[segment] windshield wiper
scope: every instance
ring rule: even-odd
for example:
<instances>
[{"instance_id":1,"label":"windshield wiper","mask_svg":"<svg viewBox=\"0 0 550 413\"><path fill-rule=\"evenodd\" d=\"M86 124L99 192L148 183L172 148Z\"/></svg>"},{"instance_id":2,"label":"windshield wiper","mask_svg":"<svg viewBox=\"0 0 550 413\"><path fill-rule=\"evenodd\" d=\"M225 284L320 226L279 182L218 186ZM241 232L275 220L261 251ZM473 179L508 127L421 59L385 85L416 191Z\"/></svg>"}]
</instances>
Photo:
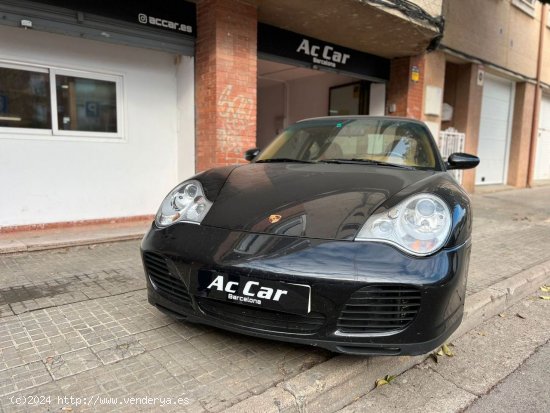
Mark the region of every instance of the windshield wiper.
<instances>
[{"instance_id":1,"label":"windshield wiper","mask_svg":"<svg viewBox=\"0 0 550 413\"><path fill-rule=\"evenodd\" d=\"M267 158L269 159L264 159L256 161L255 163L272 163L281 162L281 163L285 162L304 163L314 163L316 162L306 160L302 160L289 158Z\"/></svg>"},{"instance_id":2,"label":"windshield wiper","mask_svg":"<svg viewBox=\"0 0 550 413\"><path fill-rule=\"evenodd\" d=\"M412 170L417 169L410 166L398 164L391 163L382 161L378 161L370 159L353 158L349 159L345 158L335 158L333 159L326 159L317 161L320 163L324 163L347 164L366 164L373 165L386 166Z\"/></svg>"}]
</instances>

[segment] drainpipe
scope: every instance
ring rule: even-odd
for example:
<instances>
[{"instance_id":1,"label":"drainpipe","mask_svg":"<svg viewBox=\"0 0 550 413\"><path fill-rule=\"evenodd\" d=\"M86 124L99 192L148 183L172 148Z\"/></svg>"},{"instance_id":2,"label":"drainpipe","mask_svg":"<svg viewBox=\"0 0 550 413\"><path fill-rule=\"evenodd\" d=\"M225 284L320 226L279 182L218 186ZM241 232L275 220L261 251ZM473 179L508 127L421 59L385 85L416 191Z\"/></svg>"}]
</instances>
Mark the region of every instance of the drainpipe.
<instances>
[{"instance_id":1,"label":"drainpipe","mask_svg":"<svg viewBox=\"0 0 550 413\"><path fill-rule=\"evenodd\" d=\"M536 150L539 126L539 118L541 99L541 77L543 54L543 48L546 26L546 20L548 13L547 5L543 4L542 6L541 15L539 40L538 57L537 61L536 82L534 105L530 145L527 181L527 185L529 188L533 188L536 156Z\"/></svg>"}]
</instances>

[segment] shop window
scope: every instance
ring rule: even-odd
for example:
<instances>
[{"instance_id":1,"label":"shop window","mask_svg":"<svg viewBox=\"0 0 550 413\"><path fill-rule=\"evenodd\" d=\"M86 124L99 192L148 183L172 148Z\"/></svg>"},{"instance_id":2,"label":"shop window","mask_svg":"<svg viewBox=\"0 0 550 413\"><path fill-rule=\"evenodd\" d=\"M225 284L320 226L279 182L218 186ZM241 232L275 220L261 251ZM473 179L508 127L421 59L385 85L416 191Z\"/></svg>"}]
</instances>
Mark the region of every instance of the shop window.
<instances>
[{"instance_id":1,"label":"shop window","mask_svg":"<svg viewBox=\"0 0 550 413\"><path fill-rule=\"evenodd\" d=\"M120 76L103 75L85 72L57 69L39 68L0 63L0 132L19 133L26 133L59 136L73 136L114 138L122 136L122 80Z\"/></svg>"},{"instance_id":2,"label":"shop window","mask_svg":"<svg viewBox=\"0 0 550 413\"><path fill-rule=\"evenodd\" d=\"M63 75L55 75L56 90L58 129L60 130L117 133L116 82Z\"/></svg>"},{"instance_id":3,"label":"shop window","mask_svg":"<svg viewBox=\"0 0 550 413\"><path fill-rule=\"evenodd\" d=\"M26 70L22 68L0 67L0 127L38 129L51 129L51 122L50 79L47 71Z\"/></svg>"}]
</instances>

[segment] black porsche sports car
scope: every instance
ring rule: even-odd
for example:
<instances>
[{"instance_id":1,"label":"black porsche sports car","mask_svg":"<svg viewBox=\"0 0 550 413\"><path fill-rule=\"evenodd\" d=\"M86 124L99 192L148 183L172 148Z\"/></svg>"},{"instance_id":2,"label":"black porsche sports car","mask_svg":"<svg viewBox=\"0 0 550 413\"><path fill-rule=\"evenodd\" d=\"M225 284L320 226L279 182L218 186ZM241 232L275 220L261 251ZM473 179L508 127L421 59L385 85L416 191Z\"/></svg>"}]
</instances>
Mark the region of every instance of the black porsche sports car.
<instances>
[{"instance_id":1,"label":"black porsche sports car","mask_svg":"<svg viewBox=\"0 0 550 413\"><path fill-rule=\"evenodd\" d=\"M477 157L461 153L452 154L444 163L427 127L421 122L401 117L326 117L301 121L285 130L264 151L250 150L245 154L249 164L215 168L198 174L175 187L164 200L141 246L150 303L176 317L250 335L318 346L342 353L377 355L421 354L430 351L445 341L461 322L470 252L472 217L469 196L446 170L473 168L480 162Z\"/></svg>"}]
</instances>

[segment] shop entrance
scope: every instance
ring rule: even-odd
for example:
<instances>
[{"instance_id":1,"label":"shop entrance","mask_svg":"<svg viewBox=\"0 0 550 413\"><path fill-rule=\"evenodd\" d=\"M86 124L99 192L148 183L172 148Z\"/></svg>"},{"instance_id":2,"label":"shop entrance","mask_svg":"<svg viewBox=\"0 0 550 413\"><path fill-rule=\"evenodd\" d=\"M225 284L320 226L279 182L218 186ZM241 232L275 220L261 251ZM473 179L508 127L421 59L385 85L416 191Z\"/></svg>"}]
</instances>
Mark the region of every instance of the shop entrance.
<instances>
[{"instance_id":1,"label":"shop entrance","mask_svg":"<svg viewBox=\"0 0 550 413\"><path fill-rule=\"evenodd\" d=\"M259 58L258 63L257 136L257 147L263 149L286 127L302 119L330 115L334 116L357 115L384 115L385 109L385 83L378 83L347 75L321 70L317 70Z\"/></svg>"}]
</instances>

